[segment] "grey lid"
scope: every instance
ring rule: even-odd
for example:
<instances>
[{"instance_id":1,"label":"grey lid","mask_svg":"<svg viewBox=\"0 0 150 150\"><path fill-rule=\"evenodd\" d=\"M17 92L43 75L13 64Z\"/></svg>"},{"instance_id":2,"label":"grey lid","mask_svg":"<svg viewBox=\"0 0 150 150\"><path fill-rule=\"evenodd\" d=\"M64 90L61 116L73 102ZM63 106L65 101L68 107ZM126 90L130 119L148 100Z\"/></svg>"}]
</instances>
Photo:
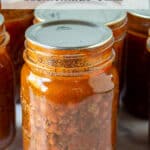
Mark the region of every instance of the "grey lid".
<instances>
[{"instance_id":1,"label":"grey lid","mask_svg":"<svg viewBox=\"0 0 150 150\"><path fill-rule=\"evenodd\" d=\"M150 19L150 9L148 10L132 10L128 12L133 15L141 18Z\"/></svg>"},{"instance_id":2,"label":"grey lid","mask_svg":"<svg viewBox=\"0 0 150 150\"><path fill-rule=\"evenodd\" d=\"M4 24L4 18L2 14L0 14L0 26Z\"/></svg>"},{"instance_id":3,"label":"grey lid","mask_svg":"<svg viewBox=\"0 0 150 150\"><path fill-rule=\"evenodd\" d=\"M59 21L40 23L32 26L27 30L25 35L27 40L28 41L39 46L41 46L47 49L78 49L91 48L103 45L104 44L111 40L113 35L112 34L111 30L107 27L103 25L97 25L92 23L80 21L67 21L63 20L65 21Z\"/></svg>"},{"instance_id":4,"label":"grey lid","mask_svg":"<svg viewBox=\"0 0 150 150\"><path fill-rule=\"evenodd\" d=\"M106 25L111 25L121 21L122 20L126 18L126 12L122 10L56 10L44 9L40 9L40 6L36 8L34 12L34 15L37 20L41 22L46 21L66 20L70 20L68 19L75 20L90 21L95 23L100 24L102 23Z\"/></svg>"}]
</instances>

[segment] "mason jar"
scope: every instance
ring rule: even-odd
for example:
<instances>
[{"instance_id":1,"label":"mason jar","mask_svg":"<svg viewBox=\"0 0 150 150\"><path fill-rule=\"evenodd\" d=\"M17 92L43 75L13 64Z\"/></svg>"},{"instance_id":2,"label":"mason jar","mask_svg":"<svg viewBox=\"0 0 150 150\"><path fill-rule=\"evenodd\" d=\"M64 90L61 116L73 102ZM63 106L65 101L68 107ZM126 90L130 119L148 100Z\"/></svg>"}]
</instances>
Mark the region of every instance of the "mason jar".
<instances>
[{"instance_id":1,"label":"mason jar","mask_svg":"<svg viewBox=\"0 0 150 150\"><path fill-rule=\"evenodd\" d=\"M64 150L68 149L75 150L89 150L93 149L100 150L115 150L116 144L116 132L118 93L118 75L115 67L113 63L115 56L113 48L113 36L111 30L103 25L99 26L93 23L81 21L63 21L46 22L34 25L27 30L25 36L26 36L24 56L25 63L22 69L21 78L21 97L23 116L23 146L24 150L42 150L48 150L52 149L59 150Z\"/></svg>"},{"instance_id":2,"label":"mason jar","mask_svg":"<svg viewBox=\"0 0 150 150\"><path fill-rule=\"evenodd\" d=\"M32 26L33 14L33 10L11 10L1 9L0 12L4 15L5 21L5 25L8 32L10 36L10 42L9 44L10 48L8 52L10 54L11 58L13 61L15 71L16 83L16 91L15 98L18 102L20 98L20 74L21 68L24 62L22 57L24 48L24 37L25 31L31 24Z\"/></svg>"},{"instance_id":3,"label":"mason jar","mask_svg":"<svg viewBox=\"0 0 150 150\"><path fill-rule=\"evenodd\" d=\"M149 138L148 136L149 139L148 140L150 145L150 78L149 80L150 72L149 68L150 64L150 27L149 29L147 41L147 59L148 63L147 66L148 73L147 77L148 83L147 81L148 85L147 83L148 88L147 86L148 90L148 111L149 125Z\"/></svg>"},{"instance_id":4,"label":"mason jar","mask_svg":"<svg viewBox=\"0 0 150 150\"><path fill-rule=\"evenodd\" d=\"M148 10L137 10L133 11L129 11L128 14L128 27L126 45L127 45L125 51L125 62L124 66L125 66L123 87L121 93L121 98L123 102L125 109L131 114L137 117L144 118L142 119L147 119L148 117L148 98L147 77L148 73L147 66L147 62L146 55L147 48L146 43L148 35L148 30L150 27L150 11Z\"/></svg>"},{"instance_id":5,"label":"mason jar","mask_svg":"<svg viewBox=\"0 0 150 150\"><path fill-rule=\"evenodd\" d=\"M119 10L64 10L42 9L43 5L41 5L37 7L34 12L34 24L37 23L47 21L66 20L76 20L89 21L98 24L98 25L103 24L107 25L112 31L114 36L114 47L113 45L116 54L115 63L116 66L121 78L122 63L123 51L124 42L126 33L127 25L127 15L125 11Z\"/></svg>"},{"instance_id":6,"label":"mason jar","mask_svg":"<svg viewBox=\"0 0 150 150\"><path fill-rule=\"evenodd\" d=\"M15 134L15 100L14 81L14 72L12 60L11 60L9 55L8 54L8 46L10 38L9 39L9 34L6 32L4 23L4 19L2 15L0 13L0 87L1 85L0 92L0 149L3 150L10 144L11 144L14 138Z\"/></svg>"}]
</instances>

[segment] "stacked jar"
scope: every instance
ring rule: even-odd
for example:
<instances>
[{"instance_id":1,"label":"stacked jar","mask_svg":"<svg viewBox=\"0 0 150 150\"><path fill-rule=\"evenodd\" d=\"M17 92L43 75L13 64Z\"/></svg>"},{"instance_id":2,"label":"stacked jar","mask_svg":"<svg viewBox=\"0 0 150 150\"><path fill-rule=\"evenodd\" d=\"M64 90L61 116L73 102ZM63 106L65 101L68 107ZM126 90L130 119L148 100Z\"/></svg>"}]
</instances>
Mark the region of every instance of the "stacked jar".
<instances>
[{"instance_id":1,"label":"stacked jar","mask_svg":"<svg viewBox=\"0 0 150 150\"><path fill-rule=\"evenodd\" d=\"M5 20L5 24L6 28L10 35L10 42L9 44L10 48L9 53L13 61L14 66L15 70L16 80L16 98L14 98L18 101L20 98L20 74L21 68L24 62L22 57L24 48L24 37L25 31L31 24L32 26L33 15L33 11L31 10L0 10L0 11L4 16Z\"/></svg>"},{"instance_id":2,"label":"stacked jar","mask_svg":"<svg viewBox=\"0 0 150 150\"><path fill-rule=\"evenodd\" d=\"M126 67L124 73L124 79L123 88L121 92L121 98L123 101L124 106L127 111L132 114L136 116L144 119L148 118L148 91L147 84L148 72L147 68L148 60L146 59L147 55L146 42L148 35L148 30L150 27L150 11L148 10L135 10L137 11L132 11L128 12L128 23L127 40L125 52L126 53L124 58L126 58L124 66Z\"/></svg>"},{"instance_id":3,"label":"stacked jar","mask_svg":"<svg viewBox=\"0 0 150 150\"><path fill-rule=\"evenodd\" d=\"M6 30L5 31L4 19L2 15L0 13L0 87L1 85L0 92L0 149L5 149L13 140L15 133L15 103L14 78L14 73L13 64L8 54L8 46L10 39L8 34Z\"/></svg>"},{"instance_id":4,"label":"stacked jar","mask_svg":"<svg viewBox=\"0 0 150 150\"><path fill-rule=\"evenodd\" d=\"M48 150L52 149L59 150L64 150L68 149L75 150L84 150L99 149L106 150L108 149L115 150L116 144L116 130L118 94L118 77L116 69L113 63L115 56L113 49L113 36L110 29L102 25L99 26L93 23L81 21L53 21L34 25L26 31L26 38L24 56L25 63L22 70L21 85L21 93L23 116L23 144L24 150L41 150Z\"/></svg>"},{"instance_id":5,"label":"stacked jar","mask_svg":"<svg viewBox=\"0 0 150 150\"><path fill-rule=\"evenodd\" d=\"M46 7L44 3L44 6L42 5L38 7L37 8L34 13L34 15L35 17L33 22L35 23L48 21L65 20L78 20L89 21L98 24L98 25L103 24L104 24L111 28L112 31L115 39L113 48L114 48L116 53L115 64L118 70L121 79L122 62L122 58L124 41L126 33L127 21L127 16L125 11L117 10L92 10L94 11L86 10L58 10L42 9L42 7Z\"/></svg>"}]
</instances>

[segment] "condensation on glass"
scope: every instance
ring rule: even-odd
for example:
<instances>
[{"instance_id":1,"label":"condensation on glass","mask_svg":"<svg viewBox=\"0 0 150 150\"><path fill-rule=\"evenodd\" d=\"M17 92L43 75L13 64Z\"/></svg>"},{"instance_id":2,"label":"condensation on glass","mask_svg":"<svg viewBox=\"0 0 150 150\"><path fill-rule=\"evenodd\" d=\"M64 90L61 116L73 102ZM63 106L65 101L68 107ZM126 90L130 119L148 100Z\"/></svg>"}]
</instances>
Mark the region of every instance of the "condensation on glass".
<instances>
[{"instance_id":1,"label":"condensation on glass","mask_svg":"<svg viewBox=\"0 0 150 150\"><path fill-rule=\"evenodd\" d=\"M5 29L4 20L3 16L0 13L0 149L2 150L6 148L13 140L15 135L15 105L14 84L14 75L13 64L7 52L8 50L8 46L10 39L9 35L8 34Z\"/></svg>"},{"instance_id":2,"label":"condensation on glass","mask_svg":"<svg viewBox=\"0 0 150 150\"><path fill-rule=\"evenodd\" d=\"M26 31L26 38L24 56L25 63L22 69L21 78L21 92L23 119L23 144L24 150L42 150L48 150L52 149L59 150L89 150L93 149L100 150L115 150L116 144L116 130L118 95L118 75L115 67L113 63L115 55L113 49L113 36L111 30L103 25L99 26L92 23L81 21L53 21L34 25Z\"/></svg>"},{"instance_id":3,"label":"condensation on glass","mask_svg":"<svg viewBox=\"0 0 150 150\"><path fill-rule=\"evenodd\" d=\"M125 39L127 23L127 16L125 11L117 10L55 10L45 9L41 9L42 5L35 9L34 14L35 17L33 22L35 23L47 21L66 20L77 20L88 21L99 24L104 24L111 28L112 31L115 39L114 43L114 47L116 54L115 64L116 64L118 71L121 77L123 51L124 39Z\"/></svg>"},{"instance_id":4,"label":"condensation on glass","mask_svg":"<svg viewBox=\"0 0 150 150\"><path fill-rule=\"evenodd\" d=\"M128 12L128 27L126 44L125 55L125 62L124 67L125 65L123 88L121 92L121 99L123 100L124 106L128 112L138 117L144 118L148 118L148 92L147 83L148 71L147 66L148 62L147 57L147 48L146 43L148 36L148 30L150 27L150 11L148 10L138 10L136 11L132 11Z\"/></svg>"}]
</instances>

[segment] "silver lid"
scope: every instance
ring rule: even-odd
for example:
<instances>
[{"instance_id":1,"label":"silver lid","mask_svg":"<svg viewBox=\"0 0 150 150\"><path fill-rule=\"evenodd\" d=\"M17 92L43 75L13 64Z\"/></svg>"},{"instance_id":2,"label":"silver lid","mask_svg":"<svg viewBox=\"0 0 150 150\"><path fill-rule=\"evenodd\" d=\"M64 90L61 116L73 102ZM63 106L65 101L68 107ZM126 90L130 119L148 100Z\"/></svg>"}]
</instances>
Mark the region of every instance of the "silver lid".
<instances>
[{"instance_id":1,"label":"silver lid","mask_svg":"<svg viewBox=\"0 0 150 150\"><path fill-rule=\"evenodd\" d=\"M4 24L4 18L2 14L0 14L0 26Z\"/></svg>"},{"instance_id":2,"label":"silver lid","mask_svg":"<svg viewBox=\"0 0 150 150\"><path fill-rule=\"evenodd\" d=\"M122 10L56 10L44 9L40 9L40 5L34 12L34 15L37 20L41 22L46 21L66 20L75 20L90 21L94 23L101 24L101 23L107 25L111 25L121 21L126 18L126 12Z\"/></svg>"},{"instance_id":3,"label":"silver lid","mask_svg":"<svg viewBox=\"0 0 150 150\"><path fill-rule=\"evenodd\" d=\"M107 27L103 25L97 25L92 23L81 21L71 21L63 20L65 21L60 21L48 22L37 24L32 26L27 30L25 35L27 40L28 41L41 47L43 47L47 49L79 49L92 48L103 45L104 44L111 40L113 36L111 30Z\"/></svg>"},{"instance_id":4,"label":"silver lid","mask_svg":"<svg viewBox=\"0 0 150 150\"><path fill-rule=\"evenodd\" d=\"M128 12L133 15L141 18L150 19L150 10L133 10Z\"/></svg>"}]
</instances>

